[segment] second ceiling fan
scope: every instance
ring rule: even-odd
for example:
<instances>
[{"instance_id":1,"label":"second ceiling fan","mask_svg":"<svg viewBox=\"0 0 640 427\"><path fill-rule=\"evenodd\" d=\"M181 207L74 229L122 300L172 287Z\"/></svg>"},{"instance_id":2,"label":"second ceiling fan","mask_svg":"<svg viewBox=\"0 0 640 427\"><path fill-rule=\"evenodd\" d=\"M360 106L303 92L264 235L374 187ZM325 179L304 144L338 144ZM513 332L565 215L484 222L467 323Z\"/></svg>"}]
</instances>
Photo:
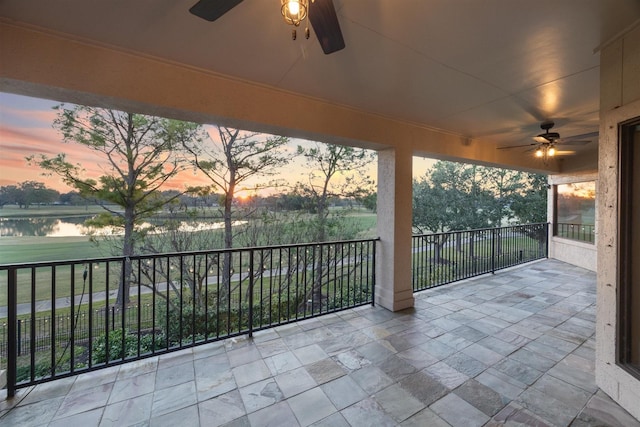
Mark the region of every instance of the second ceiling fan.
<instances>
[{"instance_id":1,"label":"second ceiling fan","mask_svg":"<svg viewBox=\"0 0 640 427\"><path fill-rule=\"evenodd\" d=\"M345 44L332 0L281 0L281 12L286 23L297 27L304 19L308 17L324 53L329 54L343 49ZM188 10L193 14L210 22L217 20L244 0L200 0ZM295 40L295 28L292 34ZM309 37L308 28L305 35Z\"/></svg>"},{"instance_id":2,"label":"second ceiling fan","mask_svg":"<svg viewBox=\"0 0 640 427\"><path fill-rule=\"evenodd\" d=\"M540 124L540 128L545 132L533 137L535 142L529 144L498 147L498 149L506 149L526 147L534 147L529 150L534 151L535 156L543 158L553 157L558 154L558 145L565 145L584 146L591 141L587 139L582 139L593 137L598 135L598 132L589 133L566 138L561 138L559 133L549 131L554 127L555 123L552 121L546 121Z\"/></svg>"}]
</instances>

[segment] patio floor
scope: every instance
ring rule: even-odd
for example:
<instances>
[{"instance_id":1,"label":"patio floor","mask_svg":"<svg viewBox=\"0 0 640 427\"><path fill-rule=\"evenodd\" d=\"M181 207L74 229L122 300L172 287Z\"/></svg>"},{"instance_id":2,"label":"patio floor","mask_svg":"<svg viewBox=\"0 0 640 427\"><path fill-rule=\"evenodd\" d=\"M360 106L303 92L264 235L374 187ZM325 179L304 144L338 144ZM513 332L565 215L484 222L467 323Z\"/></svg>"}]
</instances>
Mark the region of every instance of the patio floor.
<instances>
[{"instance_id":1,"label":"patio floor","mask_svg":"<svg viewBox=\"0 0 640 427\"><path fill-rule=\"evenodd\" d=\"M638 422L594 385L595 273L554 260L546 260L415 294L415 308L394 314L382 308L363 307L256 333L253 339L236 338L19 390L13 400L0 400L0 425L41 426L294 426L298 425L337 426L521 426L640 426Z\"/></svg>"}]
</instances>

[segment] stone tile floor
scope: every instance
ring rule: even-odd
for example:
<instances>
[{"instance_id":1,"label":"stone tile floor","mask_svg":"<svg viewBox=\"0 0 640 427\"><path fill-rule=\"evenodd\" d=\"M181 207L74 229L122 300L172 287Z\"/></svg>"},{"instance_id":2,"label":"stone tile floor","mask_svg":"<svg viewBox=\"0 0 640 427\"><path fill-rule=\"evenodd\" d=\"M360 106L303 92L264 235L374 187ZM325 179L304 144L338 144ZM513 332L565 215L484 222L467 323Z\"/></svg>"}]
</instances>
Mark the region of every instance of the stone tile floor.
<instances>
[{"instance_id":1,"label":"stone tile floor","mask_svg":"<svg viewBox=\"0 0 640 427\"><path fill-rule=\"evenodd\" d=\"M415 294L415 308L395 313L376 307L363 307L256 333L253 339L237 338L19 390L15 398L0 400L0 425L5 426L255 426L517 426L640 426L638 422L596 387L594 379L595 273L553 260L543 261Z\"/></svg>"}]
</instances>

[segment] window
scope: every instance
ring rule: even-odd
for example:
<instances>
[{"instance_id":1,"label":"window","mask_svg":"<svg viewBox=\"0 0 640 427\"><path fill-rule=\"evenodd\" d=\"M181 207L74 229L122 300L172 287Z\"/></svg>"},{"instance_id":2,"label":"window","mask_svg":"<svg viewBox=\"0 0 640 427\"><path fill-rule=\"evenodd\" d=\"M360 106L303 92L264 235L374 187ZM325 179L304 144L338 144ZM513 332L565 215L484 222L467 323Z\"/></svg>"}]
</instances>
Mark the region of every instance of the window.
<instances>
[{"instance_id":1,"label":"window","mask_svg":"<svg viewBox=\"0 0 640 427\"><path fill-rule=\"evenodd\" d=\"M620 177L618 198L620 219L618 240L619 244L618 273L618 317L618 362L640 379L640 264L637 260L640 254L640 117L620 126Z\"/></svg>"},{"instance_id":2,"label":"window","mask_svg":"<svg viewBox=\"0 0 640 427\"><path fill-rule=\"evenodd\" d=\"M582 182L557 185L555 193L555 208L554 235L559 237L591 243L595 242L595 198L596 194L595 181L590 181L586 182Z\"/></svg>"}]
</instances>

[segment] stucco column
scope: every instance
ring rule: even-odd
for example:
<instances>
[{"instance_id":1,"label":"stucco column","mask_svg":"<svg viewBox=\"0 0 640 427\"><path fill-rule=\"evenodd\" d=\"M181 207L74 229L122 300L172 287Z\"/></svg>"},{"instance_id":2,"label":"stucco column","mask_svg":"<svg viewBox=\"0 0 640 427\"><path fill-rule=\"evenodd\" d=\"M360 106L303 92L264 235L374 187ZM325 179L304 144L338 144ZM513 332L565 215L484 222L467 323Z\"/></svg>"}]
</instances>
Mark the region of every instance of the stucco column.
<instances>
[{"instance_id":1,"label":"stucco column","mask_svg":"<svg viewBox=\"0 0 640 427\"><path fill-rule=\"evenodd\" d=\"M376 256L376 303L392 311L402 310L414 305L412 286L411 255L412 217L412 150L408 147L397 147L397 148L378 151L377 228L377 232L380 239Z\"/></svg>"}]
</instances>

